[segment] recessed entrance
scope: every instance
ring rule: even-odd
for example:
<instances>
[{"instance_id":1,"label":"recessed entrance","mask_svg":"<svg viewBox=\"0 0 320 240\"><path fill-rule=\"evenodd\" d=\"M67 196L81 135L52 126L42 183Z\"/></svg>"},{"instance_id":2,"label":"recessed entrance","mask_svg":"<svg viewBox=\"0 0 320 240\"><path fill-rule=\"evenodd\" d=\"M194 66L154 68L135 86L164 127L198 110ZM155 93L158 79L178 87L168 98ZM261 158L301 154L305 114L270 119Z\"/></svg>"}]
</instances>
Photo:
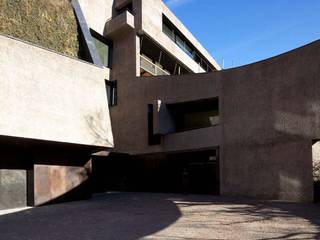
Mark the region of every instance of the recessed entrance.
<instances>
[{"instance_id":1,"label":"recessed entrance","mask_svg":"<svg viewBox=\"0 0 320 240\"><path fill-rule=\"evenodd\" d=\"M146 192L160 192L183 193L210 194L219 195L219 152L217 148L212 150L166 154L158 154L133 157L124 155L115 155L102 159L97 158L93 162L93 184L97 192L108 191L123 191Z\"/></svg>"}]
</instances>

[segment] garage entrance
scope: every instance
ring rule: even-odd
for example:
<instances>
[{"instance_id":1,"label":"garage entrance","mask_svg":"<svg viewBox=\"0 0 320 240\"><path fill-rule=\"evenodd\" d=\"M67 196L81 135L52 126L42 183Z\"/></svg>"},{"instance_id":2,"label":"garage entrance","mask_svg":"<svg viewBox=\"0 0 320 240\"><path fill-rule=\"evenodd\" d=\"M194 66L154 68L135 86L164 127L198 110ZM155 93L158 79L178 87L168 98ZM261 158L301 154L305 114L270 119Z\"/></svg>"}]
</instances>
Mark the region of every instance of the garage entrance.
<instances>
[{"instance_id":1,"label":"garage entrance","mask_svg":"<svg viewBox=\"0 0 320 240\"><path fill-rule=\"evenodd\" d=\"M218 149L210 149L212 150L165 154L161 154L138 156L134 157L126 155L111 155L106 158L100 158L98 157L93 160L93 175L92 179L95 192L112 191L154 192L181 193L212 194L219 195L219 153Z\"/></svg>"}]
</instances>

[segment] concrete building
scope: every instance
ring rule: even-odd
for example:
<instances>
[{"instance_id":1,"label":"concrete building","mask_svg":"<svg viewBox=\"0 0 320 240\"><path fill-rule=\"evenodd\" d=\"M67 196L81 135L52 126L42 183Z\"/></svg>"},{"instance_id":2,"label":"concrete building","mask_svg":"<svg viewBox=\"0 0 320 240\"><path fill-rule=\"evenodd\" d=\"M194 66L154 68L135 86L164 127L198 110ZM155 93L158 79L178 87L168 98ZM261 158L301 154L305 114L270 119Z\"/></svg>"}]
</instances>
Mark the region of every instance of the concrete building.
<instances>
[{"instance_id":1,"label":"concrete building","mask_svg":"<svg viewBox=\"0 0 320 240\"><path fill-rule=\"evenodd\" d=\"M92 186L95 191L116 190L143 191L185 192L229 195L292 201L313 201L313 157L320 135L320 104L319 99L320 81L320 41L282 55L254 64L223 71L213 58L161 0L72 0L77 16L89 59L93 64L74 59L4 36L0 36L0 107L0 141L3 152L0 164L0 208L27 204L39 205L67 198L69 194L90 192L86 183L92 170Z\"/></svg>"},{"instance_id":2,"label":"concrete building","mask_svg":"<svg viewBox=\"0 0 320 240\"><path fill-rule=\"evenodd\" d=\"M27 204L32 205L39 205L53 201L71 191L80 188L82 193L86 194L86 181L91 170L91 153L103 149L113 147L113 141L105 87L105 71L93 65L74 59L13 39L0 35L0 87L1 91L0 98L0 140L1 144L0 179L0 208L14 207Z\"/></svg>"},{"instance_id":3,"label":"concrete building","mask_svg":"<svg viewBox=\"0 0 320 240\"><path fill-rule=\"evenodd\" d=\"M113 49L111 79L117 83L117 104L110 109L115 143L115 148L109 156L96 161L97 169L102 169L102 176L96 179L107 189L120 189L138 191L184 191L184 175L188 175L188 191L297 201L312 201L313 195L312 166L312 143L319 139L317 129L319 105L314 91L318 88L315 79L319 76L318 55L318 42L286 54L261 62L239 68L221 71L220 67L201 45L166 6L163 2L158 0L146 1L132 0L134 1L115 1L106 24L101 24L100 31L106 37L113 41ZM85 14L90 19L94 11L88 7ZM94 26L99 24L92 18L88 26Z\"/></svg>"}]
</instances>

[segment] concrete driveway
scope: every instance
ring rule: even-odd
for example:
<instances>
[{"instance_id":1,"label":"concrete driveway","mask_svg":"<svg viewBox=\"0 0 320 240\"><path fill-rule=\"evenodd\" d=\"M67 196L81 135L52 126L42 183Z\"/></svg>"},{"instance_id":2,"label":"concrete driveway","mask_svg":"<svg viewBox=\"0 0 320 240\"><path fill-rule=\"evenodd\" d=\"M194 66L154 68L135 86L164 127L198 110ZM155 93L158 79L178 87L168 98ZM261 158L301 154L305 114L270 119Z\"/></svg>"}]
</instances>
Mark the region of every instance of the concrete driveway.
<instances>
[{"instance_id":1,"label":"concrete driveway","mask_svg":"<svg viewBox=\"0 0 320 240\"><path fill-rule=\"evenodd\" d=\"M193 239L207 240L212 239L262 239L266 240L281 239L320 239L320 206L311 204L275 203L248 200L196 195L159 194L145 193L109 193L98 195L90 200L40 207L0 216L0 239L7 240L15 239L64 240L74 239L83 240L117 239L121 240L132 239L166 239L170 240Z\"/></svg>"}]
</instances>

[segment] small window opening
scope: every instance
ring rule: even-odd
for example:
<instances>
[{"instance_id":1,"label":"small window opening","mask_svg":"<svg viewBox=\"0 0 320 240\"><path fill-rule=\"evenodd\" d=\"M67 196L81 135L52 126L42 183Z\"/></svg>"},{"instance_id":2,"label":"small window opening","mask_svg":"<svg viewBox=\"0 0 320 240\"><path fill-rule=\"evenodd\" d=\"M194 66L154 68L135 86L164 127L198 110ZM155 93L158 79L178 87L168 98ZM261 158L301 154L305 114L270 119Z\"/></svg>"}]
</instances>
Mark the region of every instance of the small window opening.
<instances>
[{"instance_id":1,"label":"small window opening","mask_svg":"<svg viewBox=\"0 0 320 240\"><path fill-rule=\"evenodd\" d=\"M108 99L109 106L116 106L117 104L117 81L113 81L105 80L106 84L106 88Z\"/></svg>"}]
</instances>

